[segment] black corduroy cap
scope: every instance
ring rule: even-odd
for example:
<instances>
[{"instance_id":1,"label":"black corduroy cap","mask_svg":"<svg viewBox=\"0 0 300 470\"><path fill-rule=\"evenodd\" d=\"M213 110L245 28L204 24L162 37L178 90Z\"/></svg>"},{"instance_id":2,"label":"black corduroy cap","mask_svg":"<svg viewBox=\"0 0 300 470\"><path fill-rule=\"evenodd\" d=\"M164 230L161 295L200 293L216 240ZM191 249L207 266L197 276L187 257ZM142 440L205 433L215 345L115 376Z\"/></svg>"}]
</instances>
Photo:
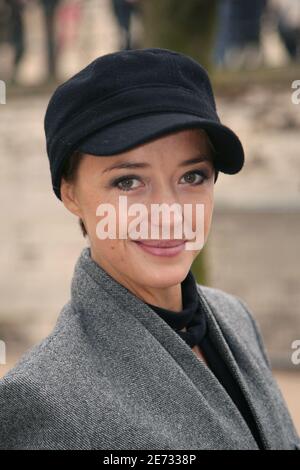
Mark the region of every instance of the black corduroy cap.
<instances>
[{"instance_id":1,"label":"black corduroy cap","mask_svg":"<svg viewBox=\"0 0 300 470\"><path fill-rule=\"evenodd\" d=\"M160 48L146 48L118 51L98 57L69 79L56 88L48 104L44 121L44 125L53 189L57 197L61 199L60 192L61 176L64 164L71 154L76 150L98 156L107 156L117 154L169 133L188 128L200 128L206 131L215 149L214 163L216 170L229 174L234 174L240 171L244 163L244 153L242 145L236 134L228 127L221 123L217 113L212 87L207 72L196 60L182 53Z\"/></svg>"}]
</instances>

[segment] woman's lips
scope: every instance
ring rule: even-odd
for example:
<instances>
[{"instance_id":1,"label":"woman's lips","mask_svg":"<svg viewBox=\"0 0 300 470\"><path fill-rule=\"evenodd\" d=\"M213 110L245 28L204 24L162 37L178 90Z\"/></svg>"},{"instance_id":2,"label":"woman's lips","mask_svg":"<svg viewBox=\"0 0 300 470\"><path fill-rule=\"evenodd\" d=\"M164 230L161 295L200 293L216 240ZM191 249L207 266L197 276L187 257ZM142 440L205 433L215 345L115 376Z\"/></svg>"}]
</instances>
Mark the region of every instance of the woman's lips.
<instances>
[{"instance_id":1,"label":"woman's lips","mask_svg":"<svg viewBox=\"0 0 300 470\"><path fill-rule=\"evenodd\" d=\"M185 248L185 244L186 240L154 240L148 241L147 239L142 241L134 241L140 248L147 252L157 256L174 256L182 252Z\"/></svg>"}]
</instances>

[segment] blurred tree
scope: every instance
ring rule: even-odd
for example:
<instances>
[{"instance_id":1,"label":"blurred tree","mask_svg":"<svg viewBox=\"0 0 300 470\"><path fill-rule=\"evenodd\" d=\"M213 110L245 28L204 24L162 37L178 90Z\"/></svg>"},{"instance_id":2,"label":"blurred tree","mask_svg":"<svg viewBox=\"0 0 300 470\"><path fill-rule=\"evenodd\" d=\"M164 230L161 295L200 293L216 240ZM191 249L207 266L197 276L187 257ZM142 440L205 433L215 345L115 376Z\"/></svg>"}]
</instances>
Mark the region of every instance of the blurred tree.
<instances>
[{"instance_id":1,"label":"blurred tree","mask_svg":"<svg viewBox=\"0 0 300 470\"><path fill-rule=\"evenodd\" d=\"M212 49L214 42L216 24L217 0L190 0L186 1L178 0L145 0L140 3L142 3L144 23L144 47L158 47L167 48L188 54L201 63L205 68L210 69L212 62Z\"/></svg>"}]
</instances>

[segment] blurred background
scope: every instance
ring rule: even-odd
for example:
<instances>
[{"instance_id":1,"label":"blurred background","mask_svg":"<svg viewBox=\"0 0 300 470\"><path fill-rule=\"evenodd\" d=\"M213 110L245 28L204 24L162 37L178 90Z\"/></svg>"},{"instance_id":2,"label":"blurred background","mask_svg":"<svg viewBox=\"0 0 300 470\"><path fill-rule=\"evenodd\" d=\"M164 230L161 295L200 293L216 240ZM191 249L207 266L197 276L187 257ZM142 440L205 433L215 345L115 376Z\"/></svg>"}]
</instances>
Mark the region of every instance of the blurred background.
<instances>
[{"instance_id":1,"label":"blurred background","mask_svg":"<svg viewBox=\"0 0 300 470\"><path fill-rule=\"evenodd\" d=\"M244 299L260 326L276 377L300 434L300 366L292 362L292 342L300 339L300 248L300 163L299 148L300 108L292 99L292 82L300 79L300 0L91 0L0 0L0 78L6 86L6 92L0 101L0 187L2 218L0 237L1 270L0 287L0 339L2 346L1 376L14 365L24 352L47 335L53 327L61 309L70 297L70 285L75 263L81 250L88 243L81 234L77 219L68 212L52 191L43 126L44 115L50 97L57 86L97 57L121 49L164 47L188 54L208 69L216 95L218 113L224 123L233 128L242 140L246 154L246 162L241 172L233 176L220 173L215 188L215 207L209 239L193 266L198 282L225 290Z\"/></svg>"}]
</instances>

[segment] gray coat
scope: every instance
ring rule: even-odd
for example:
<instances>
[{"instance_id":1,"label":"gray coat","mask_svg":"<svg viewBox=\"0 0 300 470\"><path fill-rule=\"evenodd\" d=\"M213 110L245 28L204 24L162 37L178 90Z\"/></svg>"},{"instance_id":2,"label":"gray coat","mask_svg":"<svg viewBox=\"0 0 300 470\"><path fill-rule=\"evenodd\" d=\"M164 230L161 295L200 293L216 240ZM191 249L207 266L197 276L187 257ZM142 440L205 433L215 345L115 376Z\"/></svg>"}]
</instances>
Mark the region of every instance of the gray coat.
<instances>
[{"instance_id":1,"label":"gray coat","mask_svg":"<svg viewBox=\"0 0 300 470\"><path fill-rule=\"evenodd\" d=\"M90 247L82 250L75 267L70 299L62 308L54 328L48 336L23 355L17 364L0 381L0 449L111 449L138 450L257 449L257 445L243 418L229 396L209 368L199 359L185 342L157 313L115 280L90 258ZM300 449L300 442L282 396L273 377L258 327L242 300L221 290L197 284L200 298L207 311L209 324L215 344L222 354L242 389L252 410L266 449Z\"/></svg>"}]
</instances>

